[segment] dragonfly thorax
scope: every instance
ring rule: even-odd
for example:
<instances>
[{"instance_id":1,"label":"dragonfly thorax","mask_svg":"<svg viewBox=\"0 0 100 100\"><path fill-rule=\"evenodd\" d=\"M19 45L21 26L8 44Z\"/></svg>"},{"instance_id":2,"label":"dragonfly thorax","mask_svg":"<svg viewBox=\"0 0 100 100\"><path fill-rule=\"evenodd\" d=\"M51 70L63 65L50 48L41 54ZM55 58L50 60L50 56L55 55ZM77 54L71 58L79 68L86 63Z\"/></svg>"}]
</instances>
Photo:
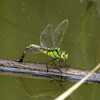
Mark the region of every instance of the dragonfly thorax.
<instances>
[{"instance_id":1,"label":"dragonfly thorax","mask_svg":"<svg viewBox=\"0 0 100 100\"><path fill-rule=\"evenodd\" d=\"M43 51L43 53L44 53L49 56L55 59L61 59L65 61L66 59L67 61L68 55L69 54L67 54L59 48L48 48L48 49Z\"/></svg>"}]
</instances>

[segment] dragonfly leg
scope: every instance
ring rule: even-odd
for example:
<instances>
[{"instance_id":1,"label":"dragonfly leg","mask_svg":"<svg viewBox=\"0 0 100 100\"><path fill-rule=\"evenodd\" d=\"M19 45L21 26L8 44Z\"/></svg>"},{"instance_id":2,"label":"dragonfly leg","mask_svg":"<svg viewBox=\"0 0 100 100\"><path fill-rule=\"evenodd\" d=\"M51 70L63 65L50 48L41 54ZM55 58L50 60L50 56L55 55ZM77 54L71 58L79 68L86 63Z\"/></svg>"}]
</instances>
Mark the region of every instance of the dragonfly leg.
<instances>
[{"instance_id":1,"label":"dragonfly leg","mask_svg":"<svg viewBox=\"0 0 100 100\"><path fill-rule=\"evenodd\" d=\"M62 73L61 69L58 67L55 68L59 71L60 75L61 76L59 76L61 80L63 79L62 74Z\"/></svg>"},{"instance_id":2,"label":"dragonfly leg","mask_svg":"<svg viewBox=\"0 0 100 100\"><path fill-rule=\"evenodd\" d=\"M58 70L58 71L61 75L60 74L62 80L62 71L59 66L60 66L60 64L58 60L59 59L52 59L49 61L50 65L54 65L56 67L54 68ZM46 65L47 69L47 73L49 70L48 64L46 64Z\"/></svg>"},{"instance_id":3,"label":"dragonfly leg","mask_svg":"<svg viewBox=\"0 0 100 100\"><path fill-rule=\"evenodd\" d=\"M53 59L51 59L46 63L46 68L48 73L49 71L49 65L52 65Z\"/></svg>"},{"instance_id":4,"label":"dragonfly leg","mask_svg":"<svg viewBox=\"0 0 100 100\"><path fill-rule=\"evenodd\" d=\"M49 71L48 64L46 64L47 73Z\"/></svg>"}]
</instances>

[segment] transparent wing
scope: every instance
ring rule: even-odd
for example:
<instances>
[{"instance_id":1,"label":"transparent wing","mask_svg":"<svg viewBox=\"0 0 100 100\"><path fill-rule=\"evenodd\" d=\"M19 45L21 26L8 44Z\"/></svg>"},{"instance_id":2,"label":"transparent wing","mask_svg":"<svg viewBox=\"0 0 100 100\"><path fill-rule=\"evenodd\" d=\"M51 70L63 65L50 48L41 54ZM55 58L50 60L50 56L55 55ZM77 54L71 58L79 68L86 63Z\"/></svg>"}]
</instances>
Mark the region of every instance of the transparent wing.
<instances>
[{"instance_id":1,"label":"transparent wing","mask_svg":"<svg viewBox=\"0 0 100 100\"><path fill-rule=\"evenodd\" d=\"M41 47L50 48L53 46L52 36L53 32L53 26L50 24L48 24L41 34L40 37L40 43Z\"/></svg>"},{"instance_id":2,"label":"transparent wing","mask_svg":"<svg viewBox=\"0 0 100 100\"><path fill-rule=\"evenodd\" d=\"M58 24L52 35L53 47L59 47L63 39L64 34L68 26L68 19L63 20L61 23Z\"/></svg>"},{"instance_id":3,"label":"transparent wing","mask_svg":"<svg viewBox=\"0 0 100 100\"><path fill-rule=\"evenodd\" d=\"M33 44L31 44L25 48L26 53L27 52L31 52L38 53L41 51L41 47L37 45Z\"/></svg>"}]
</instances>

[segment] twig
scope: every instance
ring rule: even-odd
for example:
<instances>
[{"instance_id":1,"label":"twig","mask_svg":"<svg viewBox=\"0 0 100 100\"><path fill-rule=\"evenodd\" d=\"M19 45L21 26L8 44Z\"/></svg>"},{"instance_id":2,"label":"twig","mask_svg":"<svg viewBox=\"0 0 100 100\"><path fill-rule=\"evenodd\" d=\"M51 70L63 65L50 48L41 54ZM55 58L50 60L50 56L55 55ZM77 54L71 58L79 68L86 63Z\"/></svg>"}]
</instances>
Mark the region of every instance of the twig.
<instances>
[{"instance_id":1,"label":"twig","mask_svg":"<svg viewBox=\"0 0 100 100\"><path fill-rule=\"evenodd\" d=\"M81 79L86 75L90 72L86 70L82 70L69 68L69 66L66 66L66 68L61 68L62 74L59 72L60 71L56 69L55 66L50 66L49 64L49 71L47 72L46 64L29 63L19 63L15 61L11 60L7 60L1 59L0 62L0 75L9 75L22 77L27 78L25 77L30 78L38 77L45 78L53 78L51 77L58 79L62 76L63 79L66 80L73 80L71 81L75 80L77 81ZM96 72L98 73L95 73L89 78L88 79L86 82L91 82L100 83L100 72Z\"/></svg>"}]
</instances>

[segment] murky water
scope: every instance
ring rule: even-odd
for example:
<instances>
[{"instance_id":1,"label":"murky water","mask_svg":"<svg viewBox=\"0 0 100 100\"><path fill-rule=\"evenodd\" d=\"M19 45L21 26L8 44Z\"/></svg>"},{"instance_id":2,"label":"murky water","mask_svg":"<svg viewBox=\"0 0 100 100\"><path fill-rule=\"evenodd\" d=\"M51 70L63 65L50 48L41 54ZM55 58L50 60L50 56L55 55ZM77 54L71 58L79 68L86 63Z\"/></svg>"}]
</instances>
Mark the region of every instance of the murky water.
<instances>
[{"instance_id":1,"label":"murky water","mask_svg":"<svg viewBox=\"0 0 100 100\"><path fill-rule=\"evenodd\" d=\"M99 29L100 22L99 5L99 1L88 2L83 0L81 3L79 1L75 0L76 1L70 0L18 0L2 0L4 1L0 1L0 58L14 59L19 58L24 48L30 43L39 44L39 37L41 32L45 27L48 23L50 23L56 25L64 19L67 18L69 19L69 26L67 31L64 37L64 40L61 46L63 50L69 52L69 56L68 63L74 67L85 69L90 69L94 66L99 63L100 58L99 54L100 48L99 42L100 42L99 36L100 28ZM31 79L26 79L11 77L4 76L0 76L0 98L3 100L52 100L58 95L64 91L71 86L75 82L65 82L61 85L58 81L51 80L35 79L37 78ZM99 84L85 84L82 86L74 93L69 97L69 100L99 100L99 92L100 94ZM35 60L46 61L45 57L43 55L39 55L35 56L35 55L28 54L25 60L31 62Z\"/></svg>"}]
</instances>

